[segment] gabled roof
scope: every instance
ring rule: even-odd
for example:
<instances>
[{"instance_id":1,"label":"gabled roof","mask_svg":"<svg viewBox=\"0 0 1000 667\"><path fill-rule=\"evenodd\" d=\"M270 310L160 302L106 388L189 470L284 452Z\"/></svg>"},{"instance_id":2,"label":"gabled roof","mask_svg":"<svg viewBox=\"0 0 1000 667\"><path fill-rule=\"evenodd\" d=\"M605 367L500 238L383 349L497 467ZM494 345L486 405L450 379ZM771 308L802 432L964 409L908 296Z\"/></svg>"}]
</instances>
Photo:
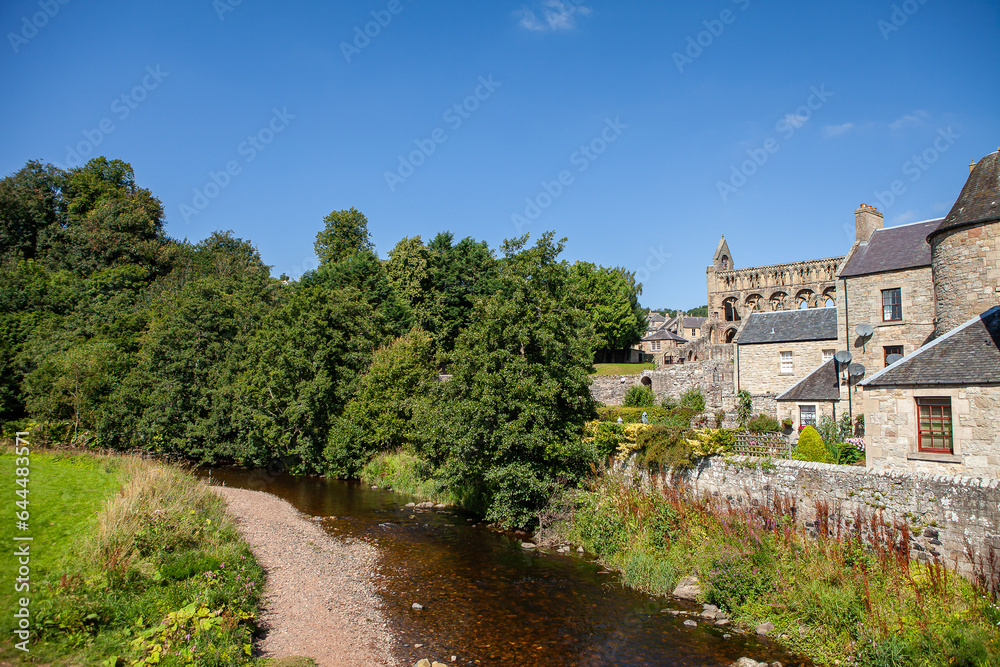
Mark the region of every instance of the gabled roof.
<instances>
[{"instance_id":1,"label":"gabled roof","mask_svg":"<svg viewBox=\"0 0 1000 667\"><path fill-rule=\"evenodd\" d=\"M695 328L699 329L703 327L704 322L709 318L706 317L699 317L683 316L682 328Z\"/></svg>"},{"instance_id":2,"label":"gabled roof","mask_svg":"<svg viewBox=\"0 0 1000 667\"><path fill-rule=\"evenodd\" d=\"M932 265L930 247L926 239L941 223L942 218L875 230L867 242L859 245L853 252L840 273L840 277L851 277Z\"/></svg>"},{"instance_id":3,"label":"gabled roof","mask_svg":"<svg viewBox=\"0 0 1000 667\"><path fill-rule=\"evenodd\" d=\"M665 321L664 316L658 312L654 311L650 311L647 317L647 321L651 323L654 322L661 322Z\"/></svg>"},{"instance_id":4,"label":"gabled roof","mask_svg":"<svg viewBox=\"0 0 1000 667\"><path fill-rule=\"evenodd\" d=\"M671 340L684 343L688 342L687 340L663 328L645 336L640 340L644 341Z\"/></svg>"},{"instance_id":5,"label":"gabled roof","mask_svg":"<svg viewBox=\"0 0 1000 667\"><path fill-rule=\"evenodd\" d=\"M838 363L833 359L824 363L804 378L784 392L776 397L776 401L838 401L840 397L840 384L838 374Z\"/></svg>"},{"instance_id":6,"label":"gabled roof","mask_svg":"<svg viewBox=\"0 0 1000 667\"><path fill-rule=\"evenodd\" d=\"M994 221L1000 221L1000 148L995 152L991 153L981 159L972 170L959 196L951 210L938 227L930 233L929 237L948 230Z\"/></svg>"},{"instance_id":7,"label":"gabled roof","mask_svg":"<svg viewBox=\"0 0 1000 667\"><path fill-rule=\"evenodd\" d=\"M752 312L747 318L742 330L736 339L737 345L823 340L837 340L837 314L835 308L814 308L807 309L767 312Z\"/></svg>"},{"instance_id":8,"label":"gabled roof","mask_svg":"<svg viewBox=\"0 0 1000 667\"><path fill-rule=\"evenodd\" d=\"M1000 384L1000 306L996 306L980 315L975 317L859 383L864 386L875 386L970 385Z\"/></svg>"}]
</instances>

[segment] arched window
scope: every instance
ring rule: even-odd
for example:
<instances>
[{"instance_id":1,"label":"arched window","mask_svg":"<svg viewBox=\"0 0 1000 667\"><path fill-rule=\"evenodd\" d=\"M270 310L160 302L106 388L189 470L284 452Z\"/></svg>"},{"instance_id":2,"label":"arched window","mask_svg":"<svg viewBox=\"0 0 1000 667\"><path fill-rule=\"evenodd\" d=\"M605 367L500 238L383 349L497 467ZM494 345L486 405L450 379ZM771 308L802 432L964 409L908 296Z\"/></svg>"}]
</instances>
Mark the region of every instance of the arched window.
<instances>
[{"instance_id":1,"label":"arched window","mask_svg":"<svg viewBox=\"0 0 1000 667\"><path fill-rule=\"evenodd\" d=\"M725 321L740 321L740 314L739 316L737 301L735 297L730 297L723 301Z\"/></svg>"},{"instance_id":2,"label":"arched window","mask_svg":"<svg viewBox=\"0 0 1000 667\"><path fill-rule=\"evenodd\" d=\"M725 343L732 343L734 339L737 332L737 328L731 328L726 331L725 336Z\"/></svg>"}]
</instances>

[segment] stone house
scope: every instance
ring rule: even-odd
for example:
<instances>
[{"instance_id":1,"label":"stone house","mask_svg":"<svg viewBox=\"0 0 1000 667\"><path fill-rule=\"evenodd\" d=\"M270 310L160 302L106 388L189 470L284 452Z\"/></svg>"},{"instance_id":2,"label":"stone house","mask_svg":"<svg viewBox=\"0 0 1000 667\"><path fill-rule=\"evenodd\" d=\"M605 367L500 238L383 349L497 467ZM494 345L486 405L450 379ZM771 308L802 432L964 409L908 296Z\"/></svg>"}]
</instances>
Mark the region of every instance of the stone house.
<instances>
[{"instance_id":1,"label":"stone house","mask_svg":"<svg viewBox=\"0 0 1000 667\"><path fill-rule=\"evenodd\" d=\"M665 323L664 328L681 337L691 341L698 339L701 335L701 331L705 321L709 318L686 316L683 312L678 311L677 315Z\"/></svg>"},{"instance_id":2,"label":"stone house","mask_svg":"<svg viewBox=\"0 0 1000 667\"><path fill-rule=\"evenodd\" d=\"M1000 477L1000 364L1000 305L963 324L863 381L866 421L867 461L871 468L906 468L934 474Z\"/></svg>"},{"instance_id":3,"label":"stone house","mask_svg":"<svg viewBox=\"0 0 1000 667\"><path fill-rule=\"evenodd\" d=\"M817 426L826 416L836 420L840 417L841 390L843 374L841 366L834 358L824 362L804 378L780 394L776 398L778 420L791 419L793 423L792 440L797 442L797 435L802 427L808 425Z\"/></svg>"},{"instance_id":4,"label":"stone house","mask_svg":"<svg viewBox=\"0 0 1000 667\"><path fill-rule=\"evenodd\" d=\"M1000 477L1000 349L1000 237L1000 149L970 166L970 176L948 215L926 237L930 245L934 300L934 339L916 350L862 381L869 466L878 468L902 466L937 474Z\"/></svg>"},{"instance_id":5,"label":"stone house","mask_svg":"<svg viewBox=\"0 0 1000 667\"><path fill-rule=\"evenodd\" d=\"M837 341L837 313L835 308L807 308L796 310L750 313L736 338L735 371L736 391L744 389L753 394L781 394L810 374L820 366L834 358Z\"/></svg>"},{"instance_id":6,"label":"stone house","mask_svg":"<svg viewBox=\"0 0 1000 667\"><path fill-rule=\"evenodd\" d=\"M863 364L868 376L884 368L892 355L906 355L928 342L933 335L935 311L930 246L925 239L941 222L941 218L887 228L882 227L882 214L873 207L863 204L855 211L856 239L837 275L841 282L837 304L839 326L838 349L850 350L853 363Z\"/></svg>"},{"instance_id":7,"label":"stone house","mask_svg":"<svg viewBox=\"0 0 1000 667\"><path fill-rule=\"evenodd\" d=\"M662 328L666 322L666 318L658 312L654 311L649 311L647 315L646 324L646 333L647 335Z\"/></svg>"},{"instance_id":8,"label":"stone house","mask_svg":"<svg viewBox=\"0 0 1000 667\"><path fill-rule=\"evenodd\" d=\"M663 327L644 336L640 342L640 348L644 354L649 356L658 365L664 365L674 363L677 359L677 349L689 341Z\"/></svg>"}]
</instances>

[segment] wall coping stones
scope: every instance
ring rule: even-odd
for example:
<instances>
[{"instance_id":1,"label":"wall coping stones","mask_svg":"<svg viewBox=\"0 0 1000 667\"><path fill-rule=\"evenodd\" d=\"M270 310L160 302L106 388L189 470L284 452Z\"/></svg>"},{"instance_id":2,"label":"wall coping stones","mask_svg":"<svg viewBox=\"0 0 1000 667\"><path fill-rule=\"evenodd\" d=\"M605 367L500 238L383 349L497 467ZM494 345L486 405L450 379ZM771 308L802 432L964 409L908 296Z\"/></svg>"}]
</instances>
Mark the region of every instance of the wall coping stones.
<instances>
[{"instance_id":1,"label":"wall coping stones","mask_svg":"<svg viewBox=\"0 0 1000 667\"><path fill-rule=\"evenodd\" d=\"M918 482L940 482L960 486L988 488L992 489L1000 486L1000 478L983 477L973 477L961 475L948 475L929 473L893 468L865 468L858 466L848 466L836 464L785 459L771 459L777 467L795 468L815 470L835 470L842 473L847 473L862 477L881 477L893 479L908 479ZM731 460L742 461L762 458L743 455L735 455L727 458Z\"/></svg>"}]
</instances>

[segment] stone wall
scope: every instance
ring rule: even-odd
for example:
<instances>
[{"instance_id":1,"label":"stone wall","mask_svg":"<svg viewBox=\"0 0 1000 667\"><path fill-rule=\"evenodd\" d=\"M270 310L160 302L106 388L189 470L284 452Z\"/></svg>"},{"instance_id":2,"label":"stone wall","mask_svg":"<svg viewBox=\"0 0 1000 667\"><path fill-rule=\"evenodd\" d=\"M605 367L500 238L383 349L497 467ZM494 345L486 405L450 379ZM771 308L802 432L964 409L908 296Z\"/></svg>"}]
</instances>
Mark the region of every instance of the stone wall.
<instances>
[{"instance_id":1,"label":"stone wall","mask_svg":"<svg viewBox=\"0 0 1000 667\"><path fill-rule=\"evenodd\" d=\"M591 375L591 394L596 401L605 405L622 405L627 389L641 384L642 375L634 374L632 375Z\"/></svg>"},{"instance_id":2,"label":"stone wall","mask_svg":"<svg viewBox=\"0 0 1000 667\"><path fill-rule=\"evenodd\" d=\"M980 386L960 387L936 386L916 388L865 387L863 392L866 423L867 459L871 467L878 469L905 468L932 474L1000 477L1000 386ZM953 431L953 454L946 454L918 452L915 396L930 397L950 397Z\"/></svg>"},{"instance_id":3,"label":"stone wall","mask_svg":"<svg viewBox=\"0 0 1000 667\"><path fill-rule=\"evenodd\" d=\"M846 301L850 313L845 327L844 298L838 299L838 350L846 349L852 353L852 361L865 365L867 377L884 368L884 346L902 346L904 354L910 354L930 339L933 333L935 312L932 272L930 266L912 269L847 278ZM883 323L882 289L899 288L902 304L902 321ZM856 332L857 324L871 324L876 332L870 338L859 338Z\"/></svg>"},{"instance_id":4,"label":"stone wall","mask_svg":"<svg viewBox=\"0 0 1000 667\"><path fill-rule=\"evenodd\" d=\"M941 233L932 238L932 257L937 320L936 335L941 335L979 314L1000 303L1000 223L994 222Z\"/></svg>"},{"instance_id":5,"label":"stone wall","mask_svg":"<svg viewBox=\"0 0 1000 667\"><path fill-rule=\"evenodd\" d=\"M837 340L778 343L769 343L737 346L736 364L737 368L737 389L744 389L754 394L772 393L779 394L788 389L818 368L822 363L823 350L836 350ZM792 351L793 372L789 374L780 374L780 355L781 351Z\"/></svg>"},{"instance_id":6,"label":"stone wall","mask_svg":"<svg viewBox=\"0 0 1000 667\"><path fill-rule=\"evenodd\" d=\"M937 554L953 567L957 556L961 571L968 573L968 565L964 557L964 541L967 537L978 552L989 544L1000 549L1000 480L927 474L797 461L776 460L763 467L761 460L744 457L711 457L692 470L682 474L668 482L661 478L658 483L684 483L698 493L720 494L742 502L748 495L755 501L766 502L775 494L788 494L795 498L799 520L805 524L816 520L816 501L825 501L846 520L858 508L870 514L882 510L885 520L904 519L910 524L911 555L923 561Z\"/></svg>"}]
</instances>

